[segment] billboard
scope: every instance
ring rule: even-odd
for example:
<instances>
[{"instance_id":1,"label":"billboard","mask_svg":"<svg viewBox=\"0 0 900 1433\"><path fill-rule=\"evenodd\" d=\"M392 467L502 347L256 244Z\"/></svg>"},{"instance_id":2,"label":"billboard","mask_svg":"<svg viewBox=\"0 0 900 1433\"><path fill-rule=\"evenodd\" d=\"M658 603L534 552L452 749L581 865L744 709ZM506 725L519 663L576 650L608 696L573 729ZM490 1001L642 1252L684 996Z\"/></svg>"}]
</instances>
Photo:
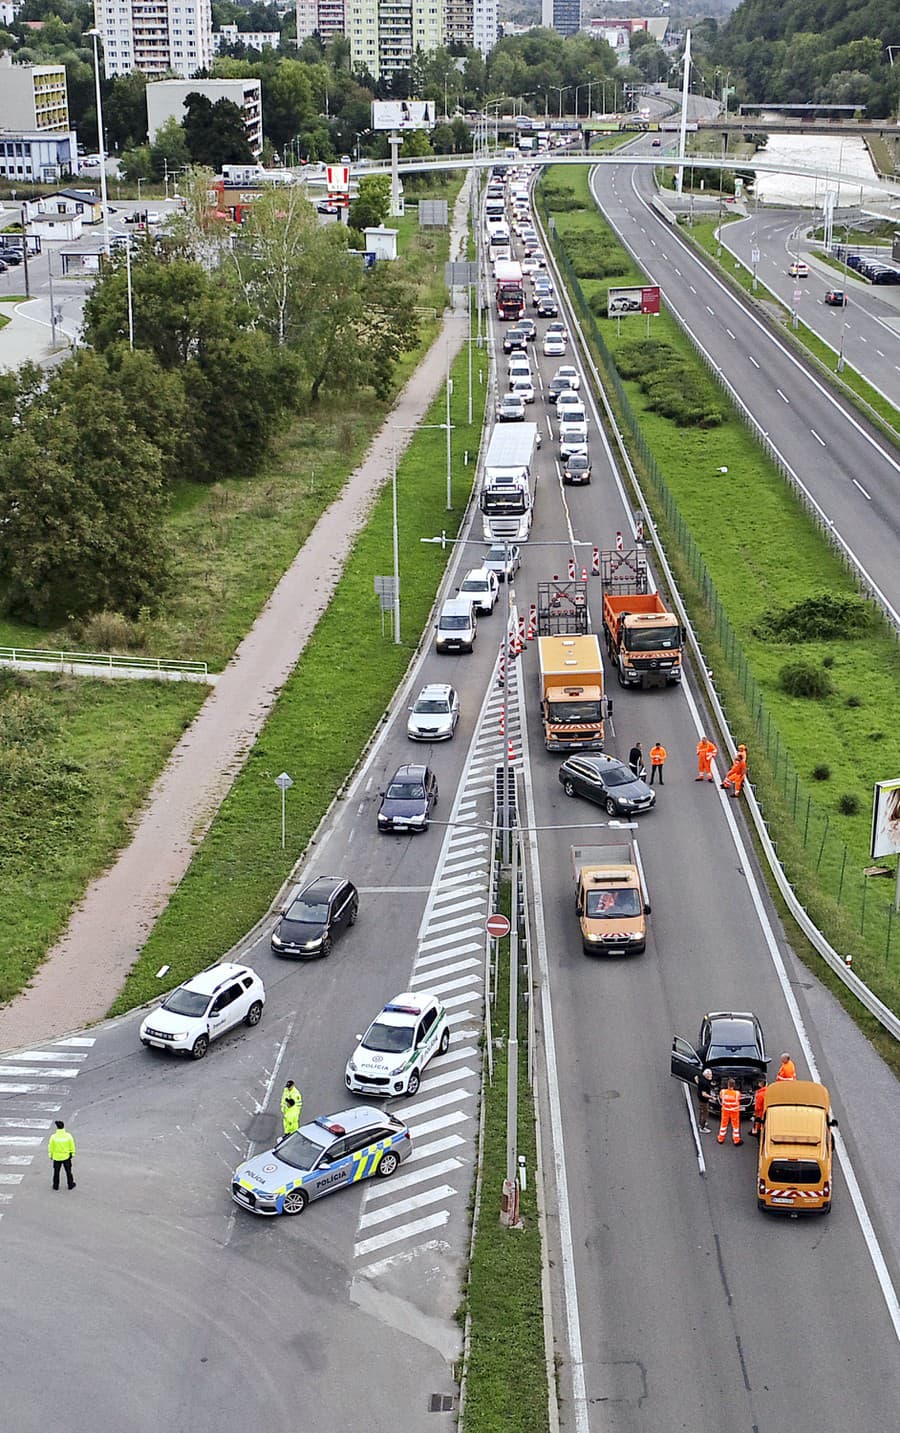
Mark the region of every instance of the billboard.
<instances>
[{"instance_id":1,"label":"billboard","mask_svg":"<svg viewBox=\"0 0 900 1433\"><path fill-rule=\"evenodd\" d=\"M876 783L874 794L871 846L871 854L874 859L900 853L900 779Z\"/></svg>"},{"instance_id":2,"label":"billboard","mask_svg":"<svg viewBox=\"0 0 900 1433\"><path fill-rule=\"evenodd\" d=\"M407 101L372 101L372 129L380 131L405 131L417 129L432 129L435 123L435 102Z\"/></svg>"},{"instance_id":3,"label":"billboard","mask_svg":"<svg viewBox=\"0 0 900 1433\"><path fill-rule=\"evenodd\" d=\"M609 317L618 317L636 314L655 315L660 314L660 286L609 288L607 313Z\"/></svg>"}]
</instances>

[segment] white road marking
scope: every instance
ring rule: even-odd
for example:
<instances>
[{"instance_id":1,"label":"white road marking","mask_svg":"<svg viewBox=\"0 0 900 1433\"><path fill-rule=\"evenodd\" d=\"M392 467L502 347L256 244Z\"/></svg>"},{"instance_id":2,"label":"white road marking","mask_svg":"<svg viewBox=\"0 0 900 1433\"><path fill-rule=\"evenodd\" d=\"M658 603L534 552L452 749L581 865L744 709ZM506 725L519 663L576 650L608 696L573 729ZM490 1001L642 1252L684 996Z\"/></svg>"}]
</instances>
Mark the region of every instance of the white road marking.
<instances>
[{"instance_id":1,"label":"white road marking","mask_svg":"<svg viewBox=\"0 0 900 1433\"><path fill-rule=\"evenodd\" d=\"M455 974L467 970L480 970L482 962L471 957L452 964L429 970L425 970L421 973L414 973L411 980L413 986L439 980L443 977ZM440 988L450 988L444 985Z\"/></svg>"},{"instance_id":2,"label":"white road marking","mask_svg":"<svg viewBox=\"0 0 900 1433\"><path fill-rule=\"evenodd\" d=\"M410 1250L402 1251L355 1271L355 1277L373 1279L378 1277L389 1269L411 1262L424 1253L438 1251L445 1252L450 1248L445 1241L433 1239L425 1241Z\"/></svg>"},{"instance_id":3,"label":"white road marking","mask_svg":"<svg viewBox=\"0 0 900 1433\"><path fill-rule=\"evenodd\" d=\"M443 947L454 946L454 942L464 938L466 933L458 932L453 934L422 940L420 946L422 952L437 951L442 959L458 951L462 951L468 948L467 946L455 946L453 951L439 948ZM481 928L473 928L473 934L482 934ZM479 942L477 948L482 950L484 942Z\"/></svg>"},{"instance_id":4,"label":"white road marking","mask_svg":"<svg viewBox=\"0 0 900 1433\"><path fill-rule=\"evenodd\" d=\"M790 405L790 401L789 399L780 388L776 388L776 392L786 405Z\"/></svg>"},{"instance_id":5,"label":"white road marking","mask_svg":"<svg viewBox=\"0 0 900 1433\"><path fill-rule=\"evenodd\" d=\"M472 1091L458 1088L449 1092L425 1101L418 1101L413 1105L409 1105L399 1108L396 1112L401 1119L413 1127L418 1116L446 1107L456 1102L472 1099Z\"/></svg>"},{"instance_id":6,"label":"white road marking","mask_svg":"<svg viewBox=\"0 0 900 1433\"><path fill-rule=\"evenodd\" d=\"M484 906L486 902L486 893L473 896L466 896L462 893L457 891L450 891L436 897L435 902L434 913L441 917L451 915L457 912L468 911L467 919L473 918L475 909ZM437 901L442 902L442 909L436 910Z\"/></svg>"},{"instance_id":7,"label":"white road marking","mask_svg":"<svg viewBox=\"0 0 900 1433\"><path fill-rule=\"evenodd\" d=\"M424 1191L413 1197L399 1201L384 1208L361 1215L358 1228L362 1229L385 1223L392 1218L412 1213L419 1209L452 1197L457 1191L450 1185L442 1185L430 1190ZM1 1183L4 1176L0 1176Z\"/></svg>"},{"instance_id":8,"label":"white road marking","mask_svg":"<svg viewBox=\"0 0 900 1433\"><path fill-rule=\"evenodd\" d=\"M726 328L726 334L734 341L736 341L734 333L729 329Z\"/></svg>"},{"instance_id":9,"label":"white road marking","mask_svg":"<svg viewBox=\"0 0 900 1433\"><path fill-rule=\"evenodd\" d=\"M465 994L452 995L445 998L442 1002L448 1011L471 1002L475 992L471 991ZM480 1009L476 1015L476 1011L467 1011L465 1017L472 1018L480 1017ZM448 1019L451 1023L454 1017L448 1015ZM479 999L478 1004L480 1008L481 1001Z\"/></svg>"},{"instance_id":10,"label":"white road marking","mask_svg":"<svg viewBox=\"0 0 900 1433\"><path fill-rule=\"evenodd\" d=\"M366 1206L372 1201L391 1195L396 1191L413 1187L430 1179L448 1174L462 1167L463 1162L456 1158L450 1158L419 1170L378 1182L371 1180L367 1182L365 1200Z\"/></svg>"},{"instance_id":11,"label":"white road marking","mask_svg":"<svg viewBox=\"0 0 900 1433\"><path fill-rule=\"evenodd\" d=\"M0 1158L0 1166L13 1166L30 1165L35 1157L32 1155L2 1155Z\"/></svg>"},{"instance_id":12,"label":"white road marking","mask_svg":"<svg viewBox=\"0 0 900 1433\"><path fill-rule=\"evenodd\" d=\"M53 1079L74 1078L80 1072L76 1069L62 1068L61 1069L8 1065L0 1065L0 1075L7 1076L39 1076L46 1079ZM40 1088L50 1088L46 1086Z\"/></svg>"},{"instance_id":13,"label":"white road marking","mask_svg":"<svg viewBox=\"0 0 900 1433\"><path fill-rule=\"evenodd\" d=\"M354 1257L361 1257L428 1230L440 1227L449 1221L450 1210L442 1210L435 1214L371 1237L354 1245Z\"/></svg>"},{"instance_id":14,"label":"white road marking","mask_svg":"<svg viewBox=\"0 0 900 1433\"><path fill-rule=\"evenodd\" d=\"M689 1087L683 1083L682 1090L686 1102L690 1124L692 1130L699 1172L703 1176L706 1172L705 1159L703 1153L699 1130L695 1116Z\"/></svg>"},{"instance_id":15,"label":"white road marking","mask_svg":"<svg viewBox=\"0 0 900 1433\"><path fill-rule=\"evenodd\" d=\"M750 362L758 369L760 368L760 364L752 355L748 355Z\"/></svg>"},{"instance_id":16,"label":"white road marking","mask_svg":"<svg viewBox=\"0 0 900 1433\"><path fill-rule=\"evenodd\" d=\"M87 1057L86 1053L81 1053L61 1051L49 1051L28 1050L24 1051L18 1051L6 1057L15 1060L24 1060L52 1062L56 1061L61 1062L66 1061L75 1062L84 1061Z\"/></svg>"},{"instance_id":17,"label":"white road marking","mask_svg":"<svg viewBox=\"0 0 900 1433\"><path fill-rule=\"evenodd\" d=\"M416 967L431 965L448 958L478 952L483 952L483 942L476 942L472 941L445 951L439 951L426 955L420 955L416 963Z\"/></svg>"},{"instance_id":18,"label":"white road marking","mask_svg":"<svg viewBox=\"0 0 900 1433\"><path fill-rule=\"evenodd\" d=\"M434 1141L426 1145L415 1147L407 1162L409 1164L421 1159L430 1157L465 1144L466 1140L460 1135L450 1135L444 1138Z\"/></svg>"},{"instance_id":19,"label":"white road marking","mask_svg":"<svg viewBox=\"0 0 900 1433\"><path fill-rule=\"evenodd\" d=\"M55 1046L77 1048L92 1047L96 1042L96 1037L73 1036L64 1038L55 1042Z\"/></svg>"},{"instance_id":20,"label":"white road marking","mask_svg":"<svg viewBox=\"0 0 900 1433\"><path fill-rule=\"evenodd\" d=\"M466 1058L478 1058L479 1054L477 1047L473 1046L459 1046L451 1049L439 1056L442 1068L447 1063Z\"/></svg>"},{"instance_id":21,"label":"white road marking","mask_svg":"<svg viewBox=\"0 0 900 1433\"><path fill-rule=\"evenodd\" d=\"M0 1171L0 1184L11 1185L18 1185L24 1177L24 1173L8 1173Z\"/></svg>"},{"instance_id":22,"label":"white road marking","mask_svg":"<svg viewBox=\"0 0 900 1433\"><path fill-rule=\"evenodd\" d=\"M0 1118L0 1128L7 1129L32 1129L45 1130L50 1129L51 1123L50 1119L10 1118Z\"/></svg>"},{"instance_id":23,"label":"white road marking","mask_svg":"<svg viewBox=\"0 0 900 1433\"><path fill-rule=\"evenodd\" d=\"M821 446L825 447L826 443L814 429L810 429L811 434L814 438Z\"/></svg>"},{"instance_id":24,"label":"white road marking","mask_svg":"<svg viewBox=\"0 0 900 1433\"><path fill-rule=\"evenodd\" d=\"M431 921L427 927L428 931L441 932L466 927L470 929L479 929L473 925L473 914L469 914L453 917L447 920Z\"/></svg>"},{"instance_id":25,"label":"white road marking","mask_svg":"<svg viewBox=\"0 0 900 1433\"><path fill-rule=\"evenodd\" d=\"M409 1124L414 1140L443 1129L470 1122L471 1116L458 1109L450 1114L438 1117L421 1125Z\"/></svg>"},{"instance_id":26,"label":"white road marking","mask_svg":"<svg viewBox=\"0 0 900 1433\"><path fill-rule=\"evenodd\" d=\"M480 988L482 980L480 969L478 973L460 977L453 980L440 980L434 981L429 974L424 979L429 982L427 988L440 995L467 986L474 986ZM420 978L414 976L413 981L414 985Z\"/></svg>"},{"instance_id":27,"label":"white road marking","mask_svg":"<svg viewBox=\"0 0 900 1433\"><path fill-rule=\"evenodd\" d=\"M420 1088L420 1092L429 1093L456 1081L468 1078L478 1078L480 1074L479 1070L464 1066L453 1071L448 1071L423 1079Z\"/></svg>"},{"instance_id":28,"label":"white road marking","mask_svg":"<svg viewBox=\"0 0 900 1433\"><path fill-rule=\"evenodd\" d=\"M867 501L871 501L870 495L855 477L851 480L866 499Z\"/></svg>"},{"instance_id":29,"label":"white road marking","mask_svg":"<svg viewBox=\"0 0 900 1433\"><path fill-rule=\"evenodd\" d=\"M5 1147L9 1146L14 1147L37 1147L43 1143L41 1136L5 1136L0 1136L0 1145Z\"/></svg>"},{"instance_id":30,"label":"white road marking","mask_svg":"<svg viewBox=\"0 0 900 1433\"><path fill-rule=\"evenodd\" d=\"M709 305L705 305L707 312L711 315L709 316L714 316L714 311Z\"/></svg>"}]
</instances>

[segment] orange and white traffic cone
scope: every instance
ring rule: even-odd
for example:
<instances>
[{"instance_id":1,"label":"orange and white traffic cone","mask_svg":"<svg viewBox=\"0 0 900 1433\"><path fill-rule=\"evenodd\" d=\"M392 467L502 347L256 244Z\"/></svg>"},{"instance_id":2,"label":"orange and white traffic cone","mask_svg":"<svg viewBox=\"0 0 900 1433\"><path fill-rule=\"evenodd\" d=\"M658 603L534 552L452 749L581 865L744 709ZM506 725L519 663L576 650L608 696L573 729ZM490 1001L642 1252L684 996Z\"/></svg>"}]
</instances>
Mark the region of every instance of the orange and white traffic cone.
<instances>
[{"instance_id":1,"label":"orange and white traffic cone","mask_svg":"<svg viewBox=\"0 0 900 1433\"><path fill-rule=\"evenodd\" d=\"M586 566L583 565L581 571L581 580L586 583L588 575Z\"/></svg>"},{"instance_id":2,"label":"orange and white traffic cone","mask_svg":"<svg viewBox=\"0 0 900 1433\"><path fill-rule=\"evenodd\" d=\"M507 751L509 763L513 763L515 760L515 753L512 738L508 742Z\"/></svg>"}]
</instances>

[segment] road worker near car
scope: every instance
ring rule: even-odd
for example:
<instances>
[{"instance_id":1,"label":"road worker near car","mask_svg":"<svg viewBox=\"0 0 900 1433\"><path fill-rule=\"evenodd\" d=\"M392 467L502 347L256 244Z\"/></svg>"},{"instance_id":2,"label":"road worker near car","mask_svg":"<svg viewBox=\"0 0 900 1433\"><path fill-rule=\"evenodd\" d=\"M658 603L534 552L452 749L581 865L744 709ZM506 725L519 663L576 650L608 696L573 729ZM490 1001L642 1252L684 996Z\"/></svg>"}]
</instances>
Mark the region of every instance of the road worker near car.
<instances>
[{"instance_id":1,"label":"road worker near car","mask_svg":"<svg viewBox=\"0 0 900 1433\"><path fill-rule=\"evenodd\" d=\"M756 1137L760 1135L765 1116L766 1079L761 1078L758 1082L754 1097L754 1107L750 1131L751 1135Z\"/></svg>"},{"instance_id":2,"label":"road worker near car","mask_svg":"<svg viewBox=\"0 0 900 1433\"><path fill-rule=\"evenodd\" d=\"M55 1128L48 1141L48 1153L53 1165L52 1188L57 1192L59 1188L60 1170L65 1169L68 1190L74 1189L76 1185L73 1175L72 1160L76 1151L75 1141L62 1120L55 1120Z\"/></svg>"},{"instance_id":3,"label":"road worker near car","mask_svg":"<svg viewBox=\"0 0 900 1433\"><path fill-rule=\"evenodd\" d=\"M731 767L721 785L723 789L731 790L733 797L740 796L747 772L747 766L746 747L740 746Z\"/></svg>"},{"instance_id":4,"label":"road worker near car","mask_svg":"<svg viewBox=\"0 0 900 1433\"><path fill-rule=\"evenodd\" d=\"M783 1053L781 1056L781 1065L777 1073L776 1078L776 1082L796 1080L796 1067L789 1053Z\"/></svg>"},{"instance_id":5,"label":"road worker near car","mask_svg":"<svg viewBox=\"0 0 900 1433\"><path fill-rule=\"evenodd\" d=\"M695 780L714 782L714 778L712 770L712 764L718 754L718 748L713 741L704 735L700 739L696 749L698 761L698 774Z\"/></svg>"},{"instance_id":6,"label":"road worker near car","mask_svg":"<svg viewBox=\"0 0 900 1433\"><path fill-rule=\"evenodd\" d=\"M667 756L667 752L664 746L660 742L656 742L650 751L651 768L649 785L653 785L656 778L658 777L660 786L664 784L663 779L663 769Z\"/></svg>"},{"instance_id":7,"label":"road worker near car","mask_svg":"<svg viewBox=\"0 0 900 1433\"><path fill-rule=\"evenodd\" d=\"M286 1112L286 1108L289 1102L296 1105L297 1118L299 1122L299 1117L302 1110L302 1096L293 1079L287 1079L281 1098L281 1107L282 1117Z\"/></svg>"},{"instance_id":8,"label":"road worker near car","mask_svg":"<svg viewBox=\"0 0 900 1433\"><path fill-rule=\"evenodd\" d=\"M741 1114L740 1095L734 1084L734 1080L730 1079L720 1092L721 1118L720 1129L717 1138L720 1144L725 1142L728 1125L732 1126L732 1137L734 1145L739 1145L743 1143L740 1132L740 1118Z\"/></svg>"},{"instance_id":9,"label":"road worker near car","mask_svg":"<svg viewBox=\"0 0 900 1433\"><path fill-rule=\"evenodd\" d=\"M300 1106L298 1102L292 1099L286 1099L282 1108L283 1132L285 1136L294 1133L299 1129L300 1113Z\"/></svg>"}]
</instances>

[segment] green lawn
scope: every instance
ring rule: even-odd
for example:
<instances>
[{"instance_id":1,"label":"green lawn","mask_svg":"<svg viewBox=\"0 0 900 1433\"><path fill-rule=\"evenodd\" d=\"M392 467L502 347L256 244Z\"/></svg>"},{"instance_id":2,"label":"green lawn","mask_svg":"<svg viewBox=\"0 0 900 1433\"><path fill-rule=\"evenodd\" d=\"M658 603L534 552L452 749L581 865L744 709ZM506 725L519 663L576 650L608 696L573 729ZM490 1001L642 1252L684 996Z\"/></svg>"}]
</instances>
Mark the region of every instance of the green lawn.
<instances>
[{"instance_id":1,"label":"green lawn","mask_svg":"<svg viewBox=\"0 0 900 1433\"><path fill-rule=\"evenodd\" d=\"M91 680L0 671L0 913L0 1002L20 991L49 947L64 928L69 910L92 877L105 868L127 839L128 825L137 798L147 790L180 735L196 714L207 689L191 684Z\"/></svg>"},{"instance_id":2,"label":"green lawn","mask_svg":"<svg viewBox=\"0 0 900 1433\"><path fill-rule=\"evenodd\" d=\"M900 771L900 731L890 715L900 707L900 653L895 638L877 619L865 637L793 644L765 639L756 631L765 611L799 604L823 593L853 596L854 582L736 415L728 408L724 424L710 429L681 428L652 410L636 381L625 381L624 390L646 446L684 525L662 519L665 539L685 590L699 599L700 564L705 565L731 629L720 618L718 634L708 625L706 650L720 687L729 687L731 723L738 739L746 738L751 749L751 775L759 787L782 853L808 904L842 951L853 951L855 967L889 1002L900 1003L900 929L893 931L892 959L885 960L891 934L884 888L866 884L872 785ZM791 697L782 690L779 678L783 666L799 659L828 674L832 692L821 701ZM640 318L619 324L597 319L603 345L613 360L633 338L643 338L647 325ZM579 236L597 229L599 217L588 208L556 214L557 233L577 251ZM689 342L666 314L652 322L652 337L670 344L691 371L702 373ZM587 176L549 171L555 185L562 182L588 206ZM580 284L587 300L604 295L609 280L583 279ZM624 253L615 283L642 279ZM748 706L754 678L766 708L761 731L756 729L757 698ZM841 798L856 798L857 814L842 812ZM691 538L698 552L693 564L682 557ZM639 465L649 480L653 465L639 458ZM814 779L816 766L829 770L825 780ZM705 378L720 407L724 400Z\"/></svg>"}]
</instances>

